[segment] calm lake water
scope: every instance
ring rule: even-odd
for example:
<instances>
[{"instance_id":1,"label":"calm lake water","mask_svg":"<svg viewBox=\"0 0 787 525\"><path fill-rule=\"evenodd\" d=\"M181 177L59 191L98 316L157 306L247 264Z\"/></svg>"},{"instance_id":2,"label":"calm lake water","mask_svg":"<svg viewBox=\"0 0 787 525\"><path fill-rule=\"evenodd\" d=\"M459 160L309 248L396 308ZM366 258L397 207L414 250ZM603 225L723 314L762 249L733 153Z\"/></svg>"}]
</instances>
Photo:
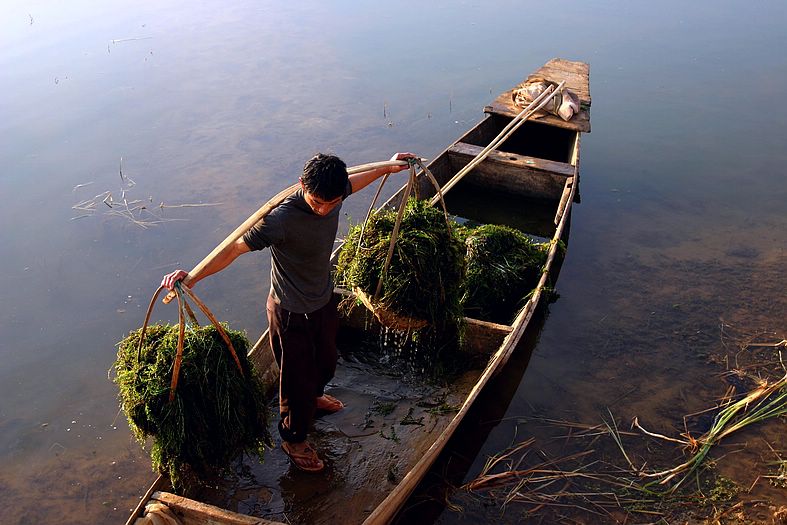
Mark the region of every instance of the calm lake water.
<instances>
[{"instance_id":1,"label":"calm lake water","mask_svg":"<svg viewBox=\"0 0 787 525\"><path fill-rule=\"evenodd\" d=\"M529 436L546 436L534 416L598 425L609 408L626 428L634 415L656 431L678 435L683 415L710 407L726 390L722 328L770 341L785 338L787 241L786 182L787 4L782 2L646 3L397 2L392 4L303 2L286 7L277 2L27 2L11 0L0 5L0 294L0 523L121 523L153 477L146 454L131 438L107 373L115 358L114 344L142 321L144 310L163 273L195 264L266 199L295 180L304 161L317 151L333 151L352 165L386 159L397 150L432 158L482 116L482 107L553 56L590 62L593 133L582 138L582 201L573 210L569 248L557 287L560 297L502 376L496 379L410 506L424 511L410 521L461 523L523 520L524 506L501 509L459 492L449 494L464 514L427 503L449 477L455 485L476 477L488 457ZM264 329L269 263L267 255L244 258L220 275L199 284L201 296L221 318L255 336ZM772 474L773 452L784 452L785 422L775 420L746 431L719 470L747 490L759 475ZM784 494L761 480L746 497L787 504ZM368 190L345 203L348 218L360 219L372 195ZM124 198L139 222L116 214ZM159 307L153 318L172 319L174 308Z\"/></svg>"}]
</instances>

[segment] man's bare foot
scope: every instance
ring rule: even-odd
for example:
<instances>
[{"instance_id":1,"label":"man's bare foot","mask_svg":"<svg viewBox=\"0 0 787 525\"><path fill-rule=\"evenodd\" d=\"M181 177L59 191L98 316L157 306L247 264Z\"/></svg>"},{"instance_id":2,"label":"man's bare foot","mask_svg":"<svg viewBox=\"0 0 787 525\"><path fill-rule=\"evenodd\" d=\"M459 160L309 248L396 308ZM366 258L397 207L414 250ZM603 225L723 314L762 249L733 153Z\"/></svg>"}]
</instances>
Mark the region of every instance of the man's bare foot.
<instances>
[{"instance_id":1,"label":"man's bare foot","mask_svg":"<svg viewBox=\"0 0 787 525\"><path fill-rule=\"evenodd\" d=\"M316 399L316 406L317 410L331 414L339 411L343 409L344 405L341 401L334 397L327 394L324 394Z\"/></svg>"},{"instance_id":2,"label":"man's bare foot","mask_svg":"<svg viewBox=\"0 0 787 525\"><path fill-rule=\"evenodd\" d=\"M324 466L324 462L320 459L312 446L308 442L294 443L283 441L281 445L283 450L298 469L308 472L318 472L323 470Z\"/></svg>"}]
</instances>

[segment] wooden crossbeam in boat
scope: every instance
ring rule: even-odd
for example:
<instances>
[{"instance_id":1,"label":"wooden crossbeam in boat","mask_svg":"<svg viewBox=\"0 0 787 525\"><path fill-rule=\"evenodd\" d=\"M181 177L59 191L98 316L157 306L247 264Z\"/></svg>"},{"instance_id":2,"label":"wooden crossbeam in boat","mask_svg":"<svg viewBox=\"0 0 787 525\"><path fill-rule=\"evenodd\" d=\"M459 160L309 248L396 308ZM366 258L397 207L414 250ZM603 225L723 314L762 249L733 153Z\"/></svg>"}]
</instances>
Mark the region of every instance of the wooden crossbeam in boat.
<instances>
[{"instance_id":1,"label":"wooden crossbeam in boat","mask_svg":"<svg viewBox=\"0 0 787 525\"><path fill-rule=\"evenodd\" d=\"M488 188L517 194L558 200L562 193L566 179L574 175L575 168L570 164L500 151L492 151L484 162L477 166L467 177L467 182L483 181L483 185ZM465 165L477 155L483 148L472 144L457 142L449 148L448 153L451 160L452 167L457 168L461 165Z\"/></svg>"},{"instance_id":2,"label":"wooden crossbeam in boat","mask_svg":"<svg viewBox=\"0 0 787 525\"><path fill-rule=\"evenodd\" d=\"M506 325L465 317L465 336L467 340L468 350L478 353L487 354L491 353L500 343L504 337L508 335L514 327Z\"/></svg>"},{"instance_id":3,"label":"wooden crossbeam in boat","mask_svg":"<svg viewBox=\"0 0 787 525\"><path fill-rule=\"evenodd\" d=\"M167 492L160 491L153 494L151 500L155 500L165 504L175 513L184 525L210 525L214 524L231 525L285 525L280 522L272 521L233 512Z\"/></svg>"},{"instance_id":4,"label":"wooden crossbeam in boat","mask_svg":"<svg viewBox=\"0 0 787 525\"><path fill-rule=\"evenodd\" d=\"M486 159L490 164L499 164L501 168L518 172L522 170L527 170L547 172L566 177L573 176L574 167L571 164L511 153L503 151L492 151ZM453 155L474 158L483 148L478 146L461 142L457 142L449 148L449 153Z\"/></svg>"}]
</instances>

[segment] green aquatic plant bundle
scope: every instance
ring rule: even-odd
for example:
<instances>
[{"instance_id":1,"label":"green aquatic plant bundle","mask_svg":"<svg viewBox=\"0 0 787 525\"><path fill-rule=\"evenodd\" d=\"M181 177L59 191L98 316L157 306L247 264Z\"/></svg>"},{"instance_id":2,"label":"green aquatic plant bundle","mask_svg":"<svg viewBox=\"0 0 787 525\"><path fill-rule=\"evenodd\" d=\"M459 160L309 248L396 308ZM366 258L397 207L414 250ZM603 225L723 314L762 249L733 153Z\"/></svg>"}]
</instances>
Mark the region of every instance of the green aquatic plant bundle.
<instances>
[{"instance_id":1,"label":"green aquatic plant bundle","mask_svg":"<svg viewBox=\"0 0 787 525\"><path fill-rule=\"evenodd\" d=\"M467 266L463 300L468 316L505 322L510 322L510 317L524 297L536 287L548 255L549 243L537 243L521 231L502 225L486 224L466 231Z\"/></svg>"},{"instance_id":2,"label":"green aquatic plant bundle","mask_svg":"<svg viewBox=\"0 0 787 525\"><path fill-rule=\"evenodd\" d=\"M148 437L152 437L151 459L154 470L167 473L177 486L182 474L189 472L200 474L210 470L224 468L243 451L255 453L261 458L265 445L270 443L267 420L268 411L263 385L256 377L246 356L249 343L243 332L225 329L241 363L242 376L215 326L187 327L179 378L173 400L169 401L171 382L178 341L178 325L148 325L143 345L138 353L140 330L133 331L119 343L115 368L121 406L128 419L130 428L137 439L144 444Z\"/></svg>"},{"instance_id":3,"label":"green aquatic plant bundle","mask_svg":"<svg viewBox=\"0 0 787 525\"><path fill-rule=\"evenodd\" d=\"M381 276L383 285L374 305L398 316L426 321L439 332L457 325L464 316L461 301L465 262L465 248L454 221L448 223L442 210L429 205L427 201L410 198L406 205L391 262L384 276L381 275L389 249L396 219L396 210L382 209L372 214L365 226L357 225L350 228L339 256L336 271L336 283L349 289L359 289L370 298L374 297Z\"/></svg>"}]
</instances>

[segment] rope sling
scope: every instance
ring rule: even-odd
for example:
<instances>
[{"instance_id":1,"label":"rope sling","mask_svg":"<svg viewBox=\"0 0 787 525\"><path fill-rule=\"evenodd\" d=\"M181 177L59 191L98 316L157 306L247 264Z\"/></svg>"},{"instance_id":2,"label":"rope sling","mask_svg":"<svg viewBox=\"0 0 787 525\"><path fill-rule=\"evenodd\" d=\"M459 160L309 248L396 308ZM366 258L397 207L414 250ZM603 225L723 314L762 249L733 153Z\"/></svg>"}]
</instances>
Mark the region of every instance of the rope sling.
<instances>
[{"instance_id":1,"label":"rope sling","mask_svg":"<svg viewBox=\"0 0 787 525\"><path fill-rule=\"evenodd\" d=\"M169 402L173 401L177 387L184 348L185 328L185 316L188 316L193 324L198 325L196 318L184 295L189 296L211 322L217 330L234 360L241 377L245 377L241 364L233 345L222 326L209 309L194 293L190 288L177 282L174 290L178 303L178 337L176 354L170 386ZM137 360L141 359L141 353L149 320L159 294L166 288L159 285L149 304L141 330L137 351Z\"/></svg>"},{"instance_id":2,"label":"rope sling","mask_svg":"<svg viewBox=\"0 0 787 525\"><path fill-rule=\"evenodd\" d=\"M445 203L442 197L443 193L438 183L432 174L419 158L408 159L409 167L409 175L407 184L402 192L392 233L385 261L382 267L375 291L371 298L362 290L356 287L352 291L356 296L374 315L380 323L387 327L402 330L423 328L428 325L428 320L409 317L395 313L381 306L378 302L399 236L400 228L407 202L412 192L418 199L416 166L418 166L434 187L438 198L441 203L447 229L451 231L451 223ZM381 181L361 227L356 253L363 248L364 233L374 210L375 205L390 174L386 174Z\"/></svg>"}]
</instances>

